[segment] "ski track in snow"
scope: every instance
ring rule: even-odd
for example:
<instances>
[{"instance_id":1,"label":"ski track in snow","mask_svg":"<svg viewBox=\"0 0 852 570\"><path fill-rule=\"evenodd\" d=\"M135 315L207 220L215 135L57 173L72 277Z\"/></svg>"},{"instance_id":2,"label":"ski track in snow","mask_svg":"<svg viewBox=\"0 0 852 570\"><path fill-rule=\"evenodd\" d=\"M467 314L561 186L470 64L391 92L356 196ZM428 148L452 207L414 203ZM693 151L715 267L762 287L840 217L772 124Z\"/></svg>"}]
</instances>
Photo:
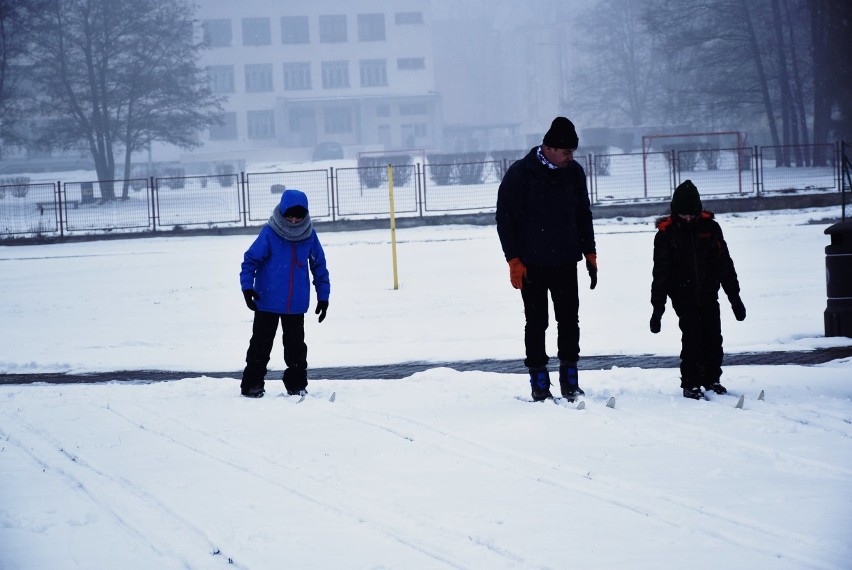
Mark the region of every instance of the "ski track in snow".
<instances>
[{"instance_id":1,"label":"ski track in snow","mask_svg":"<svg viewBox=\"0 0 852 570\"><path fill-rule=\"evenodd\" d=\"M287 410L316 420L317 414L375 432L381 446L417 447L441 464L460 463L513 481L512 488L540 488L568 505L582 498L612 509L616 516L639 517L682 532L686 522L723 547L732 545L765 560L779 559L798 568L833 569L838 567L826 552L827 541L796 528L757 520L725 508L663 488L653 488L632 478L596 474L564 462L563 458L525 452L440 427L440 420L429 421L398 411L341 401L330 403L326 397L311 393L306 401ZM122 400L100 408L90 407L86 420L104 431L124 433L115 422L132 429L133 437L161 441L141 448L162 450L167 457L185 456L186 451L239 477L258 480L265 489L284 492L325 520L342 518L360 530L400 545L431 565L452 568L548 568L532 556L495 542L496 538L460 528L459 523L436 518L429 511L408 509L391 499L286 463L240 441L238 434L227 437L145 403ZM842 481L852 479L852 470L722 433L705 425L732 424L739 429L766 425L770 431L783 431L783 423L848 441L852 422L843 415L816 406L748 399L744 411L732 407L739 394L712 396L706 401L693 402L650 391L625 398L618 392L619 404L614 410L604 407L609 396L587 395L585 411L511 401L511 405L524 406L549 419L563 415L570 422L596 422L621 433L623 438L636 438L674 450L697 451L735 460L748 456L798 478L816 472ZM87 449L70 451L62 436L34 425L9 407L0 438L24 452L34 464L64 480L68 487L107 515L123 533L158 557L186 568L223 564L233 568L253 568L252 553L240 552L230 536L208 537L209 524L197 512L185 517L168 503L168 493L136 474L110 472L98 455L89 456ZM679 414L656 414L655 409L689 413L692 420L682 421ZM151 520L163 521L156 529L144 523ZM262 463L272 467L272 471L252 469Z\"/></svg>"},{"instance_id":2,"label":"ski track in snow","mask_svg":"<svg viewBox=\"0 0 852 570\"><path fill-rule=\"evenodd\" d=\"M143 421L130 416L130 412L119 412L111 407L110 411L123 420L151 434L159 436L200 455L207 457L253 477L260 478L267 484L285 491L306 502L336 515L341 515L357 523L367 522L376 531L402 544L452 568L472 568L483 562L483 551L471 552L469 557L459 560L459 549L467 549L471 541L467 536L452 535L444 530L444 523L395 508L377 497L363 495L358 497L362 502L361 509L341 506L353 502L352 490L344 492L332 482L319 480L311 475L271 460L248 449L239 447L227 440L186 424L149 407L137 406L147 419ZM223 445L242 455L252 455L286 472L289 478L299 478L299 486L283 484L279 479L253 472L248 466L202 449L214 449ZM167 433L148 427L153 424L170 424L181 429L184 434L191 433L201 437L201 441L194 442L176 439ZM427 536L441 535L446 544L430 544L418 537L423 526L428 527ZM374 426L402 439L412 441L406 436L384 426ZM382 509L381 516L372 516L368 521L363 513L376 509L379 503ZM522 557L506 552L499 552L500 556L510 558L518 563L523 561ZM400 533L399 528L409 529L406 534ZM336 486L336 496L328 491ZM303 489L313 489L312 493Z\"/></svg>"},{"instance_id":3,"label":"ski track in snow","mask_svg":"<svg viewBox=\"0 0 852 570\"><path fill-rule=\"evenodd\" d=\"M210 555L221 554L200 528L192 524L158 499L131 481L116 477L88 463L81 455L67 451L60 442L43 430L18 417L7 416L23 429L23 439L19 439L0 429L0 437L18 448L45 471L63 479L71 490L108 515L124 533L160 557L176 561L184 568L192 568L202 560L186 560L180 553L185 550L186 533L160 532L155 536L149 536L150 526L132 521L129 517L140 517L142 522L153 517L170 527L179 526L205 545L197 549L207 551ZM228 567L242 568L230 560ZM173 536L180 538L180 544L173 544Z\"/></svg>"},{"instance_id":4,"label":"ski track in snow","mask_svg":"<svg viewBox=\"0 0 852 570\"><path fill-rule=\"evenodd\" d=\"M421 428L421 433L415 440L422 443L426 432L431 436L429 444L440 450L483 463L498 471L508 471L531 480L551 486L558 490L582 494L643 516L650 516L674 527L682 526L683 514L654 504L660 502L688 511L690 515L695 515L728 525L727 530L715 529L708 532L721 540L771 556L776 553L756 548L741 534L744 529L759 532L777 541L802 541L804 537L800 533L780 527L767 525L706 506L702 503L633 484L626 484L622 481L588 477L586 473L565 467L564 463L543 462L539 457L508 452L504 449L469 440L413 419L383 411L373 411L374 415L385 417L407 425ZM532 463L536 463L547 472L571 475L572 481L541 476L532 476L524 471ZM815 560L804 560L795 556L789 556L802 564L816 568L832 568ZM445 444L447 439L473 451L462 451L458 448L448 449ZM807 465L806 469L831 467L821 463L817 465ZM641 496L642 500L625 500L624 489L632 499ZM694 430L703 435L710 435L706 430ZM675 439L665 439L666 443L676 444ZM732 439L726 438L726 443L737 443ZM357 417L352 420L367 423ZM604 488L598 489L596 484L602 484ZM705 529L714 526L702 524ZM383 430L388 426L376 426ZM632 429L623 424L625 430ZM649 435L657 437L658 432ZM503 460L496 461L501 455Z\"/></svg>"}]
</instances>

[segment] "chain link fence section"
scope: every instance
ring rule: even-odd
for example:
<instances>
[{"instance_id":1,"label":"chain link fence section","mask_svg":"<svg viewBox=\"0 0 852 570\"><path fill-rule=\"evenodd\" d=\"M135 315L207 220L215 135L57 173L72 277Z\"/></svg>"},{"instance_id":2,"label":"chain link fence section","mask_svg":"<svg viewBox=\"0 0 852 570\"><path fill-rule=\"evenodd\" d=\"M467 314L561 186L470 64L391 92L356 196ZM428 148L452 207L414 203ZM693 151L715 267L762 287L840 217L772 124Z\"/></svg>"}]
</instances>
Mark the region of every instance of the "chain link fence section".
<instances>
[{"instance_id":1,"label":"chain link fence section","mask_svg":"<svg viewBox=\"0 0 852 570\"><path fill-rule=\"evenodd\" d=\"M479 161L481 162L460 163L428 164L424 166L423 198L424 210L429 212L450 211L471 211L494 210L497 199L497 193L504 169L504 161Z\"/></svg>"},{"instance_id":2,"label":"chain link fence section","mask_svg":"<svg viewBox=\"0 0 852 570\"><path fill-rule=\"evenodd\" d=\"M204 225L210 227L239 225L243 221L241 208L239 174L221 174L205 176L155 178L155 224L160 228L173 228Z\"/></svg>"},{"instance_id":3,"label":"chain link fence section","mask_svg":"<svg viewBox=\"0 0 852 570\"><path fill-rule=\"evenodd\" d=\"M0 178L0 238L17 239L107 234L115 235L175 230L185 226L213 228L264 224L286 188L295 188L307 193L313 219L385 219L390 213L387 166L375 164L349 168L258 173L225 173L203 176L177 176L89 182L30 182L27 176ZM683 148L661 152L606 154L602 148L575 158L585 167L592 204L606 205L668 201L677 185L687 178L693 179L703 196L738 197L791 193L841 193L843 185L840 143L819 145L790 145L781 147ZM499 184L506 170L521 151L490 153L493 160L465 161L469 157L442 155L443 161L393 165L395 214L405 217L437 215L443 212L494 212Z\"/></svg>"},{"instance_id":4,"label":"chain link fence section","mask_svg":"<svg viewBox=\"0 0 852 570\"><path fill-rule=\"evenodd\" d=\"M702 196L755 194L756 190L756 182L754 164L754 149L748 148L708 149L677 151L676 186L687 179L691 179L699 189Z\"/></svg>"},{"instance_id":5,"label":"chain link fence section","mask_svg":"<svg viewBox=\"0 0 852 570\"><path fill-rule=\"evenodd\" d=\"M62 197L65 215L65 230L70 233L111 232L133 232L150 231L153 227L152 216L150 179L142 179L64 183ZM101 185L109 185L108 196L119 190L122 194L115 198L104 200Z\"/></svg>"},{"instance_id":6,"label":"chain link fence section","mask_svg":"<svg viewBox=\"0 0 852 570\"><path fill-rule=\"evenodd\" d=\"M287 171L263 173L248 173L245 178L246 184L246 217L248 225L257 225L251 222L266 222L270 217L275 207L279 205L282 193L287 189L296 189L305 193L308 199L310 216L312 220L321 220L333 217L333 209L330 170L306 170L304 171Z\"/></svg>"},{"instance_id":7,"label":"chain link fence section","mask_svg":"<svg viewBox=\"0 0 852 570\"><path fill-rule=\"evenodd\" d=\"M58 200L57 183L46 183L32 184L19 182L17 183L0 185L0 235L14 236L21 235L39 235L56 233L60 231L60 204Z\"/></svg>"},{"instance_id":8,"label":"chain link fence section","mask_svg":"<svg viewBox=\"0 0 852 570\"><path fill-rule=\"evenodd\" d=\"M337 218L355 218L363 216L390 215L389 185L386 166L370 166L357 168L340 168L335 171L336 207ZM416 215L419 211L418 177L415 165L393 166L395 215Z\"/></svg>"}]
</instances>

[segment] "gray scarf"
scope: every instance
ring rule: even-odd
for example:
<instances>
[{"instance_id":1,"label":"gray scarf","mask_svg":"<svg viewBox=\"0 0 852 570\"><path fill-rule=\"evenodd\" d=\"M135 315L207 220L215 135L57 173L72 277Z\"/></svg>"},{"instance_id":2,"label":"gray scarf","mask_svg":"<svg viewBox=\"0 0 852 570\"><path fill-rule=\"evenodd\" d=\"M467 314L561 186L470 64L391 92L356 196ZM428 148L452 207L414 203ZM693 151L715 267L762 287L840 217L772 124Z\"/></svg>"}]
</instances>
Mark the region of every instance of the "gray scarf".
<instances>
[{"instance_id":1,"label":"gray scarf","mask_svg":"<svg viewBox=\"0 0 852 570\"><path fill-rule=\"evenodd\" d=\"M287 241L301 241L309 238L313 230L311 220L308 213L300 222L294 224L287 220L280 211L280 207L276 207L268 222L268 224L274 232Z\"/></svg>"}]
</instances>

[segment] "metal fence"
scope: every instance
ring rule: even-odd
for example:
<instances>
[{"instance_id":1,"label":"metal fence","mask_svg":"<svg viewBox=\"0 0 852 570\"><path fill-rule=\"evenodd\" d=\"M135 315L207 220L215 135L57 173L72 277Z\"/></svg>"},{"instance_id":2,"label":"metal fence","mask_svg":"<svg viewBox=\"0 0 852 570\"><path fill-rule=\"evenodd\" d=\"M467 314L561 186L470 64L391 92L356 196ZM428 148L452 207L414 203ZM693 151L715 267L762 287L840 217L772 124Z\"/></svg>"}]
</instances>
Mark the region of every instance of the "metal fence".
<instances>
[{"instance_id":1,"label":"metal fence","mask_svg":"<svg viewBox=\"0 0 852 570\"><path fill-rule=\"evenodd\" d=\"M25 179L0 179L0 238L79 235L105 235L168 231L185 228L220 228L264 225L286 188L298 188L308 195L312 219L324 221L387 218L390 214L389 184L387 167L367 166L348 168L176 177L156 177L114 181L28 183ZM747 196L791 192L829 192L842 190L841 147L839 143L828 145L811 145L680 150L626 154L591 154L575 157L585 168L592 204L611 204L669 200L675 187L688 177L694 181L704 196ZM410 217L459 213L494 212L500 182L513 158L484 161L440 164L422 163L393 166L395 216ZM122 190L118 199L106 199L118 187ZM526 151L516 152L514 158L521 159Z\"/></svg>"}]
</instances>

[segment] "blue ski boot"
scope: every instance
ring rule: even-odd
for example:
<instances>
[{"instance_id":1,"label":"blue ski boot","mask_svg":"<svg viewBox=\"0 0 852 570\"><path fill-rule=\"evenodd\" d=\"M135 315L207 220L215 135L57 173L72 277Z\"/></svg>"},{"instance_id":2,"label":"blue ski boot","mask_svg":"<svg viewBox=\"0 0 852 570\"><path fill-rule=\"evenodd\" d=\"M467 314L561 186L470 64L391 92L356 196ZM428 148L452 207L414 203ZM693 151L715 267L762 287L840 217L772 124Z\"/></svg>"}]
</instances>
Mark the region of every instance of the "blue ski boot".
<instances>
[{"instance_id":1,"label":"blue ski boot","mask_svg":"<svg viewBox=\"0 0 852 570\"><path fill-rule=\"evenodd\" d=\"M551 384L549 376L549 372L545 369L539 370L531 370L529 371L530 375L531 393L533 401L542 401L553 397L549 388Z\"/></svg>"},{"instance_id":2,"label":"blue ski boot","mask_svg":"<svg viewBox=\"0 0 852 570\"><path fill-rule=\"evenodd\" d=\"M575 401L577 397L585 395L584 391L579 387L578 380L578 370L575 364L560 365L560 374L559 378L561 393L564 398L570 402Z\"/></svg>"}]
</instances>

